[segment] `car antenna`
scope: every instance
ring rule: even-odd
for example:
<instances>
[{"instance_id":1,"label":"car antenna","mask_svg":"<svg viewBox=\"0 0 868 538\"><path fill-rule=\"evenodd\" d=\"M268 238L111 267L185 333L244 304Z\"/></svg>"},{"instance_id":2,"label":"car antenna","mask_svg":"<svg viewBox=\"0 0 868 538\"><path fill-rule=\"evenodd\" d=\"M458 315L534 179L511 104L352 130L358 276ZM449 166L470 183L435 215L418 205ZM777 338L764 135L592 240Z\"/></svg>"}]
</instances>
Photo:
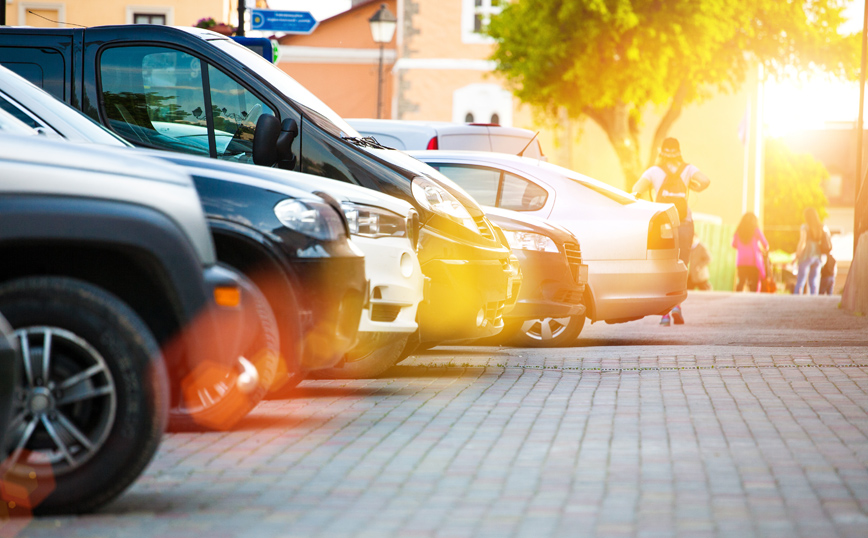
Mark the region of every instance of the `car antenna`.
<instances>
[{"instance_id":1,"label":"car antenna","mask_svg":"<svg viewBox=\"0 0 868 538\"><path fill-rule=\"evenodd\" d=\"M519 156L523 156L523 153L527 150L531 143L535 140L539 133L539 131L537 131L527 144L517 155Z\"/></svg>"},{"instance_id":2,"label":"car antenna","mask_svg":"<svg viewBox=\"0 0 868 538\"><path fill-rule=\"evenodd\" d=\"M53 20L46 17L40 14L30 10L27 10L27 13L43 19L50 22L57 24L62 24L76 26L84 28L87 28L87 26L68 22L62 22Z\"/></svg>"}]
</instances>

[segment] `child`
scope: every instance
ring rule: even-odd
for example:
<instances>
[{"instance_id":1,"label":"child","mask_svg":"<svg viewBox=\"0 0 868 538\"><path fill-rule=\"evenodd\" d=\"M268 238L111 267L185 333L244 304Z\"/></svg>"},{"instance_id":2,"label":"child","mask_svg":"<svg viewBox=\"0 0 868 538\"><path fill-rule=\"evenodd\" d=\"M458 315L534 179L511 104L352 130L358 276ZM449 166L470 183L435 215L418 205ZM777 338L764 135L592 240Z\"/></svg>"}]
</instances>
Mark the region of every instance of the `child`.
<instances>
[{"instance_id":1,"label":"child","mask_svg":"<svg viewBox=\"0 0 868 538\"><path fill-rule=\"evenodd\" d=\"M737 249L737 257L736 262L738 274L738 281L734 291L741 291L746 283L749 291L758 292L760 281L764 280L766 276L764 254L768 249L768 242L758 225L758 220L755 214L748 212L743 215L733 238L732 246Z\"/></svg>"}]
</instances>

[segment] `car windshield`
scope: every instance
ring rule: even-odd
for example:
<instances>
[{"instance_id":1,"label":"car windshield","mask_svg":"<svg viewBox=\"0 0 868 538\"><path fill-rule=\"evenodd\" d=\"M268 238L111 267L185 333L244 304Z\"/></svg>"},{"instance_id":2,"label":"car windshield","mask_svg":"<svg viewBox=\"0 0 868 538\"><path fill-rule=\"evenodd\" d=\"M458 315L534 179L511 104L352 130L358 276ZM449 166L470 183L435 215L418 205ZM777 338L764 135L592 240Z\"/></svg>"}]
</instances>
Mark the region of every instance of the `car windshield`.
<instances>
[{"instance_id":1,"label":"car windshield","mask_svg":"<svg viewBox=\"0 0 868 538\"><path fill-rule=\"evenodd\" d=\"M300 106L308 119L333 136L340 138L353 138L362 136L323 102L283 71L277 67L249 49L231 40L217 39L210 42L254 71L290 99Z\"/></svg>"},{"instance_id":2,"label":"car windshield","mask_svg":"<svg viewBox=\"0 0 868 538\"><path fill-rule=\"evenodd\" d=\"M604 196L622 205L627 205L637 201L634 196L622 190L590 177L580 174L569 169L545 162L541 162L537 165L543 169L566 177L571 180Z\"/></svg>"}]
</instances>

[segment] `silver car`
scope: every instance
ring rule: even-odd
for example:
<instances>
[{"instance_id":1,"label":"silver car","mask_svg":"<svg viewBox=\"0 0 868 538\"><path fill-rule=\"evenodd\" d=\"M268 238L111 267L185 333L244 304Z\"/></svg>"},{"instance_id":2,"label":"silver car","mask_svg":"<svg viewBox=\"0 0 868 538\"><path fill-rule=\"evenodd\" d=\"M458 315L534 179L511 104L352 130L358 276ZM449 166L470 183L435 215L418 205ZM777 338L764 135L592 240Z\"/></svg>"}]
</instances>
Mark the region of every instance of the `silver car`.
<instances>
[{"instance_id":1,"label":"silver car","mask_svg":"<svg viewBox=\"0 0 868 538\"><path fill-rule=\"evenodd\" d=\"M535 159L495 153L448 151L421 151L410 154L435 168L461 186L481 204L519 211L560 224L573 233L581 242L584 262L588 264L589 276L585 299L588 319L613 323L630 321L667 312L686 298L687 267L679 260L676 234L679 220L675 206L638 200L630 194L568 169Z\"/></svg>"}]
</instances>

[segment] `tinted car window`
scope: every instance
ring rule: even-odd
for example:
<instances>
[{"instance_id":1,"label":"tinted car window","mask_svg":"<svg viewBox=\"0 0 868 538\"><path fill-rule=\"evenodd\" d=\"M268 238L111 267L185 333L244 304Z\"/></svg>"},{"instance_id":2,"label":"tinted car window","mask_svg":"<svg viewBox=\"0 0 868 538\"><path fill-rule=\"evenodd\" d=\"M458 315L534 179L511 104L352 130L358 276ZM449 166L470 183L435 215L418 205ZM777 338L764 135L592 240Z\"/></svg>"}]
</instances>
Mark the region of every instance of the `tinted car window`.
<instances>
[{"instance_id":1,"label":"tinted car window","mask_svg":"<svg viewBox=\"0 0 868 538\"><path fill-rule=\"evenodd\" d=\"M211 99L211 105L214 116L215 137L217 157L221 159L252 163L252 145L257 120L263 113L275 115L272 109L261 100L215 67L209 65L209 80Z\"/></svg>"},{"instance_id":2,"label":"tinted car window","mask_svg":"<svg viewBox=\"0 0 868 538\"><path fill-rule=\"evenodd\" d=\"M489 168L455 165L431 164L447 177L459 185L481 205L495 206L497 198L500 179L500 172Z\"/></svg>"},{"instance_id":3,"label":"tinted car window","mask_svg":"<svg viewBox=\"0 0 868 538\"><path fill-rule=\"evenodd\" d=\"M30 116L9 101L7 99L3 94L0 94L0 109L1 109L7 112L23 123L32 128L42 127L42 125Z\"/></svg>"},{"instance_id":4,"label":"tinted car window","mask_svg":"<svg viewBox=\"0 0 868 538\"><path fill-rule=\"evenodd\" d=\"M125 47L109 49L102 54L100 64L101 88L104 100L104 110L111 128L133 143L196 154L209 155L209 146L202 71L202 63L199 59L180 51L156 47Z\"/></svg>"},{"instance_id":5,"label":"tinted car window","mask_svg":"<svg viewBox=\"0 0 868 538\"><path fill-rule=\"evenodd\" d=\"M507 172L503 172L501 191L497 206L506 209L518 211L532 211L540 209L544 206L547 198L547 193L543 188L516 175Z\"/></svg>"}]
</instances>

